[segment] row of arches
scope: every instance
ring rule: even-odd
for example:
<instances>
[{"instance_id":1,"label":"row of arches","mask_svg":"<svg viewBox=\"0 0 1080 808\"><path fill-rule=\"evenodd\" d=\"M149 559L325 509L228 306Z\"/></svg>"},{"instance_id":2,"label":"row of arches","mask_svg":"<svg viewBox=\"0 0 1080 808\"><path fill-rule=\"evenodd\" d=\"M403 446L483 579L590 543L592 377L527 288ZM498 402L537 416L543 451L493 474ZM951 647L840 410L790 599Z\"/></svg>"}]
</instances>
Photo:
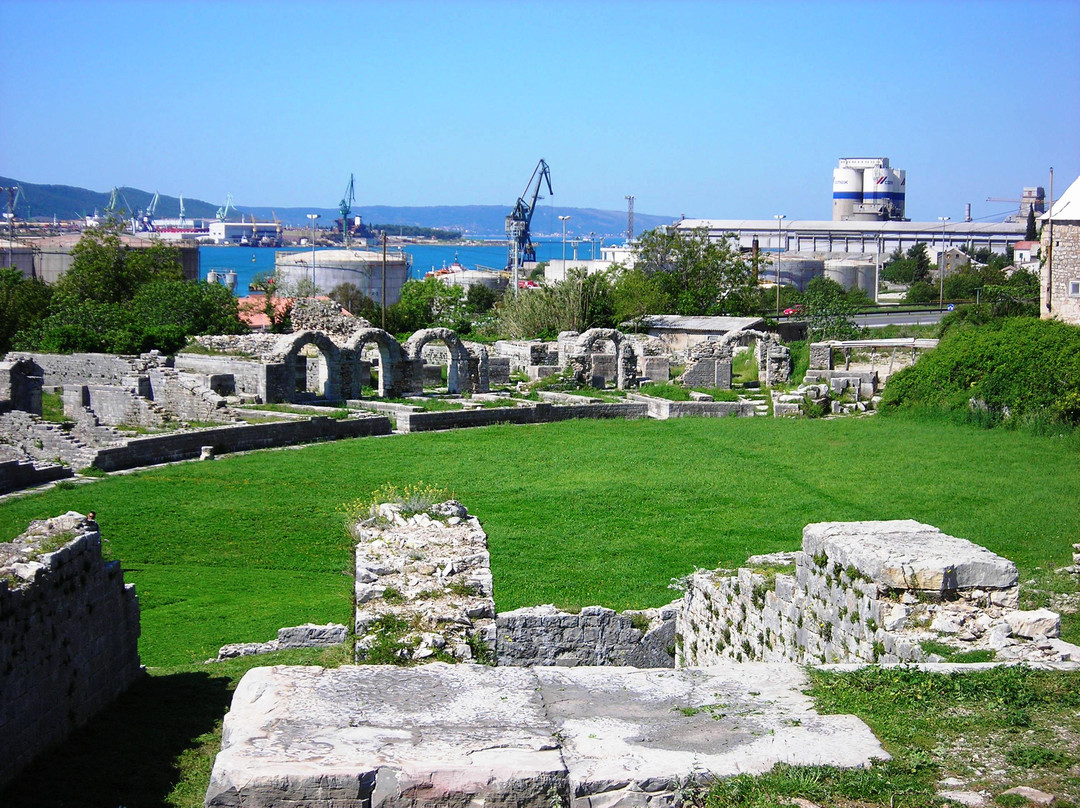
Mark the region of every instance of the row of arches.
<instances>
[{"instance_id":1,"label":"row of arches","mask_svg":"<svg viewBox=\"0 0 1080 808\"><path fill-rule=\"evenodd\" d=\"M415 333L403 344L388 332L377 328L363 328L354 333L340 348L322 331L303 331L281 336L270 359L282 368L276 399L293 400L305 394L313 394L331 401L359 397L361 389L371 378L372 363L364 358L364 350L372 345L378 354L378 372L377 389L379 398L392 398L423 393L423 348L431 343L443 343L449 355L447 366L447 388L451 394L489 392L488 350L482 345L464 343L454 331L444 328L424 329Z\"/></svg>"}]
</instances>

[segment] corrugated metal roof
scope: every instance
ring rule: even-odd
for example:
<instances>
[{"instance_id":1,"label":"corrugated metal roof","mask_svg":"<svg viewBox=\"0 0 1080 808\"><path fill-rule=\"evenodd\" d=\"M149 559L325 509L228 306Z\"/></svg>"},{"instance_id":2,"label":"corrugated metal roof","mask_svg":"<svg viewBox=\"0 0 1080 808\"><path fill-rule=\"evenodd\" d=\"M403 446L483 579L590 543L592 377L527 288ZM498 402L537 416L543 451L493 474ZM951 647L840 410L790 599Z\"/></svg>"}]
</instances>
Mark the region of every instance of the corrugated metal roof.
<instances>
[{"instance_id":1,"label":"corrugated metal roof","mask_svg":"<svg viewBox=\"0 0 1080 808\"><path fill-rule=\"evenodd\" d=\"M644 319L649 329L675 330L691 332L727 333L754 327L763 323L762 317L698 316L663 315L650 315Z\"/></svg>"}]
</instances>

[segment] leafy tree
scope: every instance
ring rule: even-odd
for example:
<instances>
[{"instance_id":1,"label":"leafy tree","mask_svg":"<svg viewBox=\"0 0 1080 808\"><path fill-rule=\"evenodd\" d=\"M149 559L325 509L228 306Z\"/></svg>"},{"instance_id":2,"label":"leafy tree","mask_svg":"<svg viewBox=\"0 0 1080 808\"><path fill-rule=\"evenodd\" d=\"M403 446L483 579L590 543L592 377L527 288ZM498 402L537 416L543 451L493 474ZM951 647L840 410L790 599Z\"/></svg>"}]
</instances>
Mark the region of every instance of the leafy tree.
<instances>
[{"instance_id":1,"label":"leafy tree","mask_svg":"<svg viewBox=\"0 0 1080 808\"><path fill-rule=\"evenodd\" d=\"M76 301L95 301L105 303L121 303L132 299L140 286L154 280L184 280L178 249L158 242L145 249L130 249L122 243L118 226L103 226L86 230L71 252L72 265L56 284L56 301L61 305Z\"/></svg>"},{"instance_id":2,"label":"leafy tree","mask_svg":"<svg viewBox=\"0 0 1080 808\"><path fill-rule=\"evenodd\" d=\"M616 323L629 322L631 330L638 331L642 330L646 316L652 314L660 314L668 312L668 299L655 274L649 274L639 267L627 270L616 271L612 292L614 319Z\"/></svg>"},{"instance_id":3,"label":"leafy tree","mask_svg":"<svg viewBox=\"0 0 1080 808\"><path fill-rule=\"evenodd\" d=\"M471 314L483 314L489 312L496 304L500 298L500 294L486 285L479 283L474 283L468 287L466 295L466 305L467 311Z\"/></svg>"},{"instance_id":4,"label":"leafy tree","mask_svg":"<svg viewBox=\"0 0 1080 808\"><path fill-rule=\"evenodd\" d=\"M655 278L655 283L666 299L669 312L684 315L748 314L754 311L758 268L755 258L748 260L728 238L713 241L704 227L688 233L671 228L657 228L643 234L638 243L635 267Z\"/></svg>"},{"instance_id":5,"label":"leafy tree","mask_svg":"<svg viewBox=\"0 0 1080 808\"><path fill-rule=\"evenodd\" d=\"M938 287L926 281L917 281L909 286L908 290L904 298L904 303L915 304L937 303L939 297L939 291Z\"/></svg>"},{"instance_id":6,"label":"leafy tree","mask_svg":"<svg viewBox=\"0 0 1080 808\"><path fill-rule=\"evenodd\" d=\"M376 324L381 322L381 307L355 284L346 282L338 285L331 290L328 296L335 302L347 310L354 316L366 319L370 322Z\"/></svg>"},{"instance_id":7,"label":"leafy tree","mask_svg":"<svg viewBox=\"0 0 1080 808\"><path fill-rule=\"evenodd\" d=\"M13 268L2 268L0 272L0 356L12 348L14 335L21 330L33 328L46 316L53 292L53 288L38 279L26 279L20 270Z\"/></svg>"},{"instance_id":8,"label":"leafy tree","mask_svg":"<svg viewBox=\"0 0 1080 808\"><path fill-rule=\"evenodd\" d=\"M1037 240L1038 236L1035 216L1033 207L1029 207L1026 225L1025 240L1032 241Z\"/></svg>"},{"instance_id":9,"label":"leafy tree","mask_svg":"<svg viewBox=\"0 0 1080 808\"><path fill-rule=\"evenodd\" d=\"M927 281L930 275L931 266L925 243L920 242L910 247L906 254L902 254L899 248L892 253L881 274L882 279L891 283L904 284L912 284Z\"/></svg>"},{"instance_id":10,"label":"leafy tree","mask_svg":"<svg viewBox=\"0 0 1080 808\"><path fill-rule=\"evenodd\" d=\"M218 283L174 281L154 281L142 286L135 295L131 303L130 310L133 320L149 333L161 328L169 328L186 335L219 334L239 334L248 330L239 319L238 301L226 287Z\"/></svg>"},{"instance_id":11,"label":"leafy tree","mask_svg":"<svg viewBox=\"0 0 1080 808\"><path fill-rule=\"evenodd\" d=\"M843 287L830 279L820 276L810 281L803 296L803 308L802 315L808 326L808 337L812 340L838 340L854 338L860 332L854 320L855 308L849 300Z\"/></svg>"},{"instance_id":12,"label":"leafy tree","mask_svg":"<svg viewBox=\"0 0 1080 808\"><path fill-rule=\"evenodd\" d=\"M519 295L506 294L496 307L497 330L500 335L515 339L537 338L554 339L560 331L582 331L595 327L610 327L613 323L612 283L607 273L588 274L582 268L571 268L565 280L539 289L522 290Z\"/></svg>"},{"instance_id":13,"label":"leafy tree","mask_svg":"<svg viewBox=\"0 0 1080 808\"><path fill-rule=\"evenodd\" d=\"M451 328L462 333L468 333L471 328L462 287L449 285L434 277L427 277L422 280L409 280L403 285L399 301L387 308L387 328L395 333L404 333L435 326Z\"/></svg>"},{"instance_id":14,"label":"leafy tree","mask_svg":"<svg viewBox=\"0 0 1080 808\"><path fill-rule=\"evenodd\" d=\"M251 290L264 292L261 300L254 304L249 304L249 309L254 309L267 317L271 333L284 333L289 331L291 325L290 321L292 306L290 296L286 290L280 288L274 273L260 272L254 276L249 284Z\"/></svg>"}]
</instances>

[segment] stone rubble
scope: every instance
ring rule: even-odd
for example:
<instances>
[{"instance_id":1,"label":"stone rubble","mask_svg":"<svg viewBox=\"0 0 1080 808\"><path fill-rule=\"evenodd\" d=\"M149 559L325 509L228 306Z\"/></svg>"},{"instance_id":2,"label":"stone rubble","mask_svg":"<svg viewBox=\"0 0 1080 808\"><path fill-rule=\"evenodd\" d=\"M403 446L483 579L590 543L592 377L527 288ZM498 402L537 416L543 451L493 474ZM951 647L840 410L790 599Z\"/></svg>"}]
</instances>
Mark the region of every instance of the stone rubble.
<instances>
[{"instance_id":1,"label":"stone rubble","mask_svg":"<svg viewBox=\"0 0 1080 808\"><path fill-rule=\"evenodd\" d=\"M346 625L329 623L325 625L319 625L308 623L299 626L280 628L276 639L261 643L256 642L228 644L221 647L216 658L207 662L211 662L243 656L263 654L292 648L328 647L344 643L347 637L348 631Z\"/></svg>"},{"instance_id":2,"label":"stone rubble","mask_svg":"<svg viewBox=\"0 0 1080 808\"><path fill-rule=\"evenodd\" d=\"M909 519L887 522L822 523L804 528L803 550L795 554L794 576L776 568L700 571L688 578L685 604L678 617L679 665L712 665L729 659L804 662L940 662L941 656L923 650L923 642L943 643L958 652L988 650L999 660L1038 663L1080 662L1080 648L1060 640L1060 617L1049 610L1020 611L1016 565L976 545Z\"/></svg>"},{"instance_id":3,"label":"stone rubble","mask_svg":"<svg viewBox=\"0 0 1080 808\"><path fill-rule=\"evenodd\" d=\"M422 660L444 652L459 660L476 662L474 649L483 647L490 654L495 643L495 615L487 538L478 520L454 499L428 507L424 512L408 515L400 504L382 503L373 516L356 527L357 538L355 575L357 657L362 660L378 642L388 616L407 624L407 630L396 640L401 659Z\"/></svg>"}]
</instances>

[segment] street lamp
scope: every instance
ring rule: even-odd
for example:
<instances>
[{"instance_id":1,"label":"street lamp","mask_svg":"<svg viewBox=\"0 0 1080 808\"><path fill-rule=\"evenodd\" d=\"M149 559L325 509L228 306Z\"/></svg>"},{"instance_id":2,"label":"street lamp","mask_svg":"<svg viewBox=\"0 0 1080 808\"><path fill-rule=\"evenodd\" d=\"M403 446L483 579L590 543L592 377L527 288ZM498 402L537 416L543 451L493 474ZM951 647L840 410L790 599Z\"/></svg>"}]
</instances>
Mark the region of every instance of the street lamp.
<instances>
[{"instance_id":1,"label":"street lamp","mask_svg":"<svg viewBox=\"0 0 1080 808\"><path fill-rule=\"evenodd\" d=\"M310 213L306 216L311 222L311 236L312 248L311 271L311 280L314 288L315 280L315 222L320 218L320 214L316 213Z\"/></svg>"},{"instance_id":2,"label":"street lamp","mask_svg":"<svg viewBox=\"0 0 1080 808\"><path fill-rule=\"evenodd\" d=\"M557 216L562 223L562 272L565 279L566 273L566 269L565 265L566 259L566 223L571 217L568 215Z\"/></svg>"},{"instance_id":3,"label":"street lamp","mask_svg":"<svg viewBox=\"0 0 1080 808\"><path fill-rule=\"evenodd\" d=\"M778 223L778 236L777 247L776 270L776 315L778 319L780 315L780 260L782 232L782 221L787 217L783 214L773 215Z\"/></svg>"},{"instance_id":4,"label":"street lamp","mask_svg":"<svg viewBox=\"0 0 1080 808\"><path fill-rule=\"evenodd\" d=\"M942 236L939 254L939 310L943 309L943 282L945 270L945 233L946 223L951 218L947 216L943 217L939 216L938 218L942 223Z\"/></svg>"}]
</instances>

